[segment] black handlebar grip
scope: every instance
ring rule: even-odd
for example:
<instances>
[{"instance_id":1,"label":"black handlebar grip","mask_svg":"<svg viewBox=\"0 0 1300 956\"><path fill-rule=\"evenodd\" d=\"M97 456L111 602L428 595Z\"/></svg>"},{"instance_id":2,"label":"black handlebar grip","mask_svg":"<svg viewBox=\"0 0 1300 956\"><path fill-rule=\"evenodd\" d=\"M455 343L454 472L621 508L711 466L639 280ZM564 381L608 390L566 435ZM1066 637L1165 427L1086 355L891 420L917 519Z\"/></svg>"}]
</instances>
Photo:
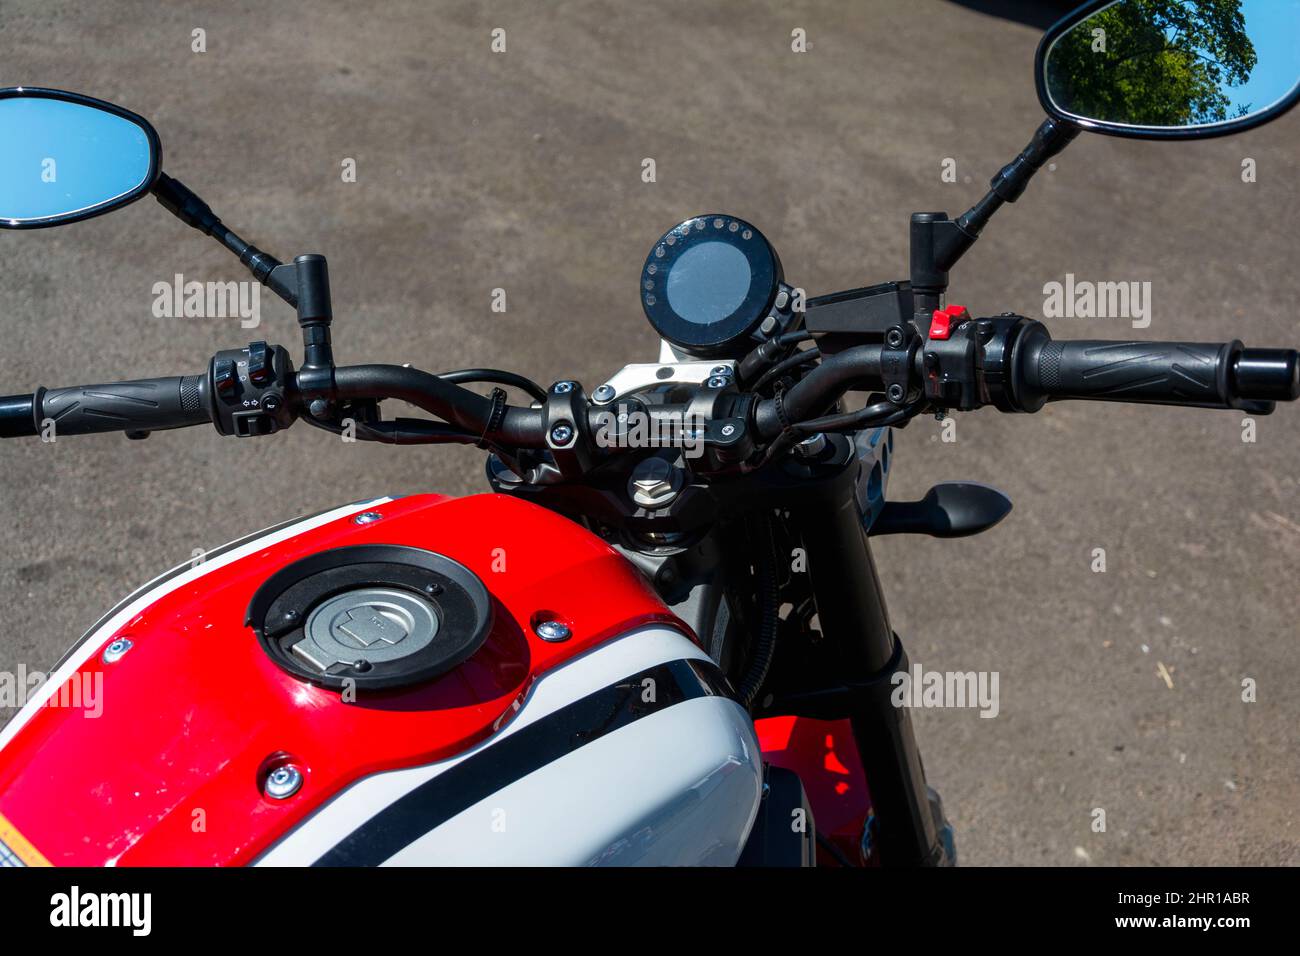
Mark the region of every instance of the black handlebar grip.
<instances>
[{"instance_id":1,"label":"black handlebar grip","mask_svg":"<svg viewBox=\"0 0 1300 956\"><path fill-rule=\"evenodd\" d=\"M1222 408L1233 407L1237 398L1231 373L1235 356L1242 352L1241 342L1207 343L1085 340L1054 341L1043 337L1028 345L1021 354L1022 387L1031 399L1085 399Z\"/></svg>"},{"instance_id":2,"label":"black handlebar grip","mask_svg":"<svg viewBox=\"0 0 1300 956\"><path fill-rule=\"evenodd\" d=\"M52 421L55 436L117 431L144 432L183 427L210 422L212 416L206 376L194 376L177 376L55 389L39 389L34 396L34 414L36 429L40 434Z\"/></svg>"}]
</instances>

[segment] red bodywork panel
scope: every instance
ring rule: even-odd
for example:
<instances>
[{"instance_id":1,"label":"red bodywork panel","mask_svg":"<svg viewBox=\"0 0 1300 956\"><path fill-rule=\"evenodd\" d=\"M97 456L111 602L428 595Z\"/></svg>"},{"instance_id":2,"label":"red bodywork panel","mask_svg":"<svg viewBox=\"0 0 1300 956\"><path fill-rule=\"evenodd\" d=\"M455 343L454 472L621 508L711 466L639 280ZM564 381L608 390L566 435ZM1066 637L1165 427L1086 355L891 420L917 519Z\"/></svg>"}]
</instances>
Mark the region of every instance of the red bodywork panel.
<instances>
[{"instance_id":1,"label":"red bodywork panel","mask_svg":"<svg viewBox=\"0 0 1300 956\"><path fill-rule=\"evenodd\" d=\"M765 762L797 772L802 781L818 831L839 849L848 862L858 866L862 861L861 844L864 824L871 811L870 795L849 720L828 721L784 716L756 720L755 725ZM818 865L836 865L838 861L818 847Z\"/></svg>"},{"instance_id":2,"label":"red bodywork panel","mask_svg":"<svg viewBox=\"0 0 1300 956\"><path fill-rule=\"evenodd\" d=\"M0 825L56 865L202 865L247 863L332 795L366 774L441 760L466 749L508 720L536 676L627 630L658 620L684 630L626 559L595 536L547 510L506 496L482 495L457 499L422 494L369 507L383 519L360 526L345 516L227 564L159 598L117 631L94 637L96 651L79 670L83 682L102 672L102 712L92 719L84 709L41 707L0 754ZM492 597L494 622L485 644L458 668L420 687L363 696L355 703L291 677L270 660L243 619L249 600L262 581L284 566L317 551L360 544L410 545L440 553L466 566L482 580ZM295 797L279 802L263 797L260 781L270 765L288 756L302 769L306 781ZM574 637L562 643L544 643L533 634L529 622L537 611L569 623ZM117 663L103 665L99 653L117 636L128 636L135 646Z\"/></svg>"}]
</instances>

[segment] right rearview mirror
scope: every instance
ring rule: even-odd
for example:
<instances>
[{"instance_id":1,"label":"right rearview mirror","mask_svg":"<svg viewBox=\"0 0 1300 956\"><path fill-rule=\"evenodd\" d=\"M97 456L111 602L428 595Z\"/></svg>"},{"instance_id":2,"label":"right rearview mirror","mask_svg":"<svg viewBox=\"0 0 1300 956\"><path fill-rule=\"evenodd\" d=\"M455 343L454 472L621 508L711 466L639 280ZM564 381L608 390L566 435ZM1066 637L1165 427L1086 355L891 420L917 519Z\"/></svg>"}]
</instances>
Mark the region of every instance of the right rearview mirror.
<instances>
[{"instance_id":1,"label":"right rearview mirror","mask_svg":"<svg viewBox=\"0 0 1300 956\"><path fill-rule=\"evenodd\" d=\"M1038 96L1048 113L1087 129L1112 135L1146 138L1184 138L1222 135L1266 122L1289 110L1300 98L1300 0L1100 0L1082 6L1047 31L1039 46L1036 64Z\"/></svg>"}]
</instances>

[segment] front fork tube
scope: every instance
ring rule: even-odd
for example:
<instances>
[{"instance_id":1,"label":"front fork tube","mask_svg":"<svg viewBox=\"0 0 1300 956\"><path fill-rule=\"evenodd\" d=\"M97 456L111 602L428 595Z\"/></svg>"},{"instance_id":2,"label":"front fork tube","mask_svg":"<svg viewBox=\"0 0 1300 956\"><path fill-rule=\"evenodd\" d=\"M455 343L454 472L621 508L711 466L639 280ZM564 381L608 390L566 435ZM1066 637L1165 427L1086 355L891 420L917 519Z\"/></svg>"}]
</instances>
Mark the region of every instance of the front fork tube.
<instances>
[{"instance_id":1,"label":"front fork tube","mask_svg":"<svg viewBox=\"0 0 1300 956\"><path fill-rule=\"evenodd\" d=\"M826 501L800 511L800 522L822 635L839 653L839 680L847 687L850 722L871 795L876 831L873 841L884 866L940 865L948 861L932 809L908 708L892 704L893 674L908 671L907 656L889 624L883 592L856 502L850 494L846 500Z\"/></svg>"}]
</instances>

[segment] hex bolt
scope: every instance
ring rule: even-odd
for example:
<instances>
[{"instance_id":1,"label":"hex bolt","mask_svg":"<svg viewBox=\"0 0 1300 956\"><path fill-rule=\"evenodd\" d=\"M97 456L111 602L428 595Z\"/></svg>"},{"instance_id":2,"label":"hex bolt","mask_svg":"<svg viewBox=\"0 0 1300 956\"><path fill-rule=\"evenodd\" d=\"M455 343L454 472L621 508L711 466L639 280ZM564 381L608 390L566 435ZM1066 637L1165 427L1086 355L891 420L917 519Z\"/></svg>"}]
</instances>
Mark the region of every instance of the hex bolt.
<instances>
[{"instance_id":1,"label":"hex bolt","mask_svg":"<svg viewBox=\"0 0 1300 956\"><path fill-rule=\"evenodd\" d=\"M423 590L426 595L435 596L442 593L443 587L434 581L424 586Z\"/></svg>"},{"instance_id":2,"label":"hex bolt","mask_svg":"<svg viewBox=\"0 0 1300 956\"><path fill-rule=\"evenodd\" d=\"M902 402L905 396L904 387L898 383L892 383L887 390L887 396L890 401L896 403Z\"/></svg>"},{"instance_id":3,"label":"hex bolt","mask_svg":"<svg viewBox=\"0 0 1300 956\"><path fill-rule=\"evenodd\" d=\"M804 439L794 447L795 454L803 458L815 458L823 453L828 443L825 434L819 432Z\"/></svg>"},{"instance_id":4,"label":"hex bolt","mask_svg":"<svg viewBox=\"0 0 1300 956\"><path fill-rule=\"evenodd\" d=\"M729 383L729 378L718 375L709 378L706 383L708 388L721 388L726 387Z\"/></svg>"},{"instance_id":5,"label":"hex bolt","mask_svg":"<svg viewBox=\"0 0 1300 956\"><path fill-rule=\"evenodd\" d=\"M735 434L736 428L734 425L728 424L721 427L721 434L725 437L730 437Z\"/></svg>"},{"instance_id":6,"label":"hex bolt","mask_svg":"<svg viewBox=\"0 0 1300 956\"><path fill-rule=\"evenodd\" d=\"M712 376L729 376L733 373L730 367L723 365L712 367L710 374Z\"/></svg>"},{"instance_id":7,"label":"hex bolt","mask_svg":"<svg viewBox=\"0 0 1300 956\"><path fill-rule=\"evenodd\" d=\"M382 519L382 513L368 511L356 515L353 519L354 524L362 525L376 522Z\"/></svg>"},{"instance_id":8,"label":"hex bolt","mask_svg":"<svg viewBox=\"0 0 1300 956\"><path fill-rule=\"evenodd\" d=\"M574 387L574 383L571 381L559 381L553 387L553 391L557 394L564 394L572 391Z\"/></svg>"},{"instance_id":9,"label":"hex bolt","mask_svg":"<svg viewBox=\"0 0 1300 956\"><path fill-rule=\"evenodd\" d=\"M267 797L277 800L283 800L295 794L302 787L303 779L301 771L294 765L289 764L275 768L269 773L265 781L264 792Z\"/></svg>"},{"instance_id":10,"label":"hex bolt","mask_svg":"<svg viewBox=\"0 0 1300 956\"><path fill-rule=\"evenodd\" d=\"M550 436L553 443L560 446L568 445L574 434L572 426L566 422L559 422L551 428Z\"/></svg>"},{"instance_id":11,"label":"hex bolt","mask_svg":"<svg viewBox=\"0 0 1300 956\"><path fill-rule=\"evenodd\" d=\"M615 390L610 384L603 384L594 390L592 397L594 401L601 403L607 402L611 400L615 397Z\"/></svg>"},{"instance_id":12,"label":"hex bolt","mask_svg":"<svg viewBox=\"0 0 1300 956\"><path fill-rule=\"evenodd\" d=\"M133 642L126 638L117 638L106 647L102 654L101 659L104 664L113 664L122 658L133 646Z\"/></svg>"},{"instance_id":13,"label":"hex bolt","mask_svg":"<svg viewBox=\"0 0 1300 956\"><path fill-rule=\"evenodd\" d=\"M553 620L538 622L534 629L538 637L547 642L561 642L567 640L571 635L570 628L562 622Z\"/></svg>"},{"instance_id":14,"label":"hex bolt","mask_svg":"<svg viewBox=\"0 0 1300 956\"><path fill-rule=\"evenodd\" d=\"M891 327L886 334L886 343L892 348L898 348L903 344L904 338L903 331L897 327Z\"/></svg>"},{"instance_id":15,"label":"hex bolt","mask_svg":"<svg viewBox=\"0 0 1300 956\"><path fill-rule=\"evenodd\" d=\"M647 458L636 465L628 484L628 493L634 503L641 507L654 509L666 506L675 499L682 484L682 473L662 458Z\"/></svg>"}]
</instances>

